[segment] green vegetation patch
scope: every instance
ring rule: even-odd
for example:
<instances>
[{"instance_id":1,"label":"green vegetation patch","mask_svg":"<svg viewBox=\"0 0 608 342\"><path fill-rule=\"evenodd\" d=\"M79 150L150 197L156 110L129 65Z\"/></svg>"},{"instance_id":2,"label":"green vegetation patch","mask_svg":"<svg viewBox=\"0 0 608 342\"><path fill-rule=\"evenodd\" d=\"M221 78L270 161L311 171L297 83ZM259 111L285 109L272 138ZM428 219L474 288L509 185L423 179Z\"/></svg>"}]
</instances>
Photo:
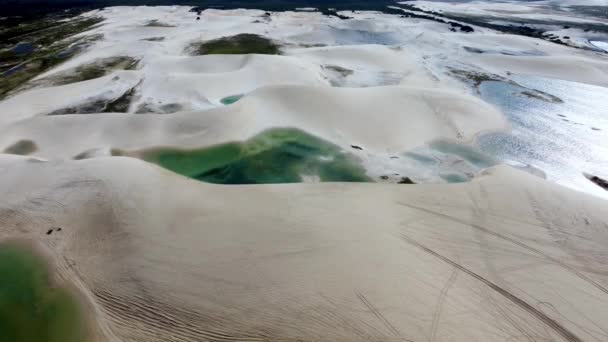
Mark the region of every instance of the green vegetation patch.
<instances>
[{"instance_id":1,"label":"green vegetation patch","mask_svg":"<svg viewBox=\"0 0 608 342\"><path fill-rule=\"evenodd\" d=\"M98 17L78 17L65 20L58 20L55 18L44 18L20 23L14 26L4 28L0 28L0 49L5 50L17 45L23 42L27 42L37 48L43 48L74 35L92 28L102 22L104 18Z\"/></svg>"},{"instance_id":2,"label":"green vegetation patch","mask_svg":"<svg viewBox=\"0 0 608 342\"><path fill-rule=\"evenodd\" d=\"M109 113L127 113L133 98L137 90L137 85L131 88L117 98L113 99L94 99L72 106L58 109L47 114L50 116L57 115L80 114Z\"/></svg>"},{"instance_id":3,"label":"green vegetation patch","mask_svg":"<svg viewBox=\"0 0 608 342\"><path fill-rule=\"evenodd\" d=\"M234 36L224 37L217 39L204 42L196 42L190 45L186 50L189 54L196 55L219 54L280 54L279 46L271 40L262 36L254 34L240 34Z\"/></svg>"},{"instance_id":4,"label":"green vegetation patch","mask_svg":"<svg viewBox=\"0 0 608 342\"><path fill-rule=\"evenodd\" d=\"M164 41L165 39L165 37L152 37L148 38L145 38L141 39L142 41L159 42Z\"/></svg>"},{"instance_id":5,"label":"green vegetation patch","mask_svg":"<svg viewBox=\"0 0 608 342\"><path fill-rule=\"evenodd\" d=\"M43 259L35 254L27 247L19 244L2 242L0 248L0 329L2 341L21 342L79 342L86 341L87 332L83 313L77 301L70 292L52 283L52 277Z\"/></svg>"},{"instance_id":6,"label":"green vegetation patch","mask_svg":"<svg viewBox=\"0 0 608 342\"><path fill-rule=\"evenodd\" d=\"M102 18L78 18L65 21L37 20L29 23L23 23L12 28L0 30L0 100L29 80L72 57L101 37L100 35L95 35L73 38L73 35L90 29L101 22Z\"/></svg>"},{"instance_id":7,"label":"green vegetation patch","mask_svg":"<svg viewBox=\"0 0 608 342\"><path fill-rule=\"evenodd\" d=\"M354 72L353 70L345 68L335 65L324 65L323 67L326 69L330 70L337 73L343 77L347 77L353 74Z\"/></svg>"},{"instance_id":8,"label":"green vegetation patch","mask_svg":"<svg viewBox=\"0 0 608 342\"><path fill-rule=\"evenodd\" d=\"M4 153L20 155L28 155L36 151L37 147L34 141L25 139L21 140L20 140L9 146L4 150Z\"/></svg>"},{"instance_id":9,"label":"green vegetation patch","mask_svg":"<svg viewBox=\"0 0 608 342\"><path fill-rule=\"evenodd\" d=\"M149 27L177 27L174 25L168 24L160 21L157 19L153 20L151 20L144 25L144 26Z\"/></svg>"},{"instance_id":10,"label":"green vegetation patch","mask_svg":"<svg viewBox=\"0 0 608 342\"><path fill-rule=\"evenodd\" d=\"M298 183L303 181L303 177L312 177L324 182L371 182L370 178L366 176L365 171L353 156L344 152L337 146L297 129L285 128L277 128L263 132L244 142L234 142L217 145L201 149L189 150L162 148L144 151L142 155L143 159L159 165L182 175L210 183L234 184Z\"/></svg>"},{"instance_id":11,"label":"green vegetation patch","mask_svg":"<svg viewBox=\"0 0 608 342\"><path fill-rule=\"evenodd\" d=\"M29 82L25 87L29 89L39 86L62 85L89 80L101 77L107 75L116 70L134 70L138 64L139 60L126 56L117 56L102 59L76 67L72 69L63 71L46 77Z\"/></svg>"}]
</instances>

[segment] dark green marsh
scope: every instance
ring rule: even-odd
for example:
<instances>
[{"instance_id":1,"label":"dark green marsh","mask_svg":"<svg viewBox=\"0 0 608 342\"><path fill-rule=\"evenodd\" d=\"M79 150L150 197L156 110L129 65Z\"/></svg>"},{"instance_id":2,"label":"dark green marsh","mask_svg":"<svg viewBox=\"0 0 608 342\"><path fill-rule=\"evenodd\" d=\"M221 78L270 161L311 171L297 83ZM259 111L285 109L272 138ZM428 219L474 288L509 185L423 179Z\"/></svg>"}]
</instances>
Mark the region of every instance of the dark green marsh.
<instances>
[{"instance_id":1,"label":"dark green marsh","mask_svg":"<svg viewBox=\"0 0 608 342\"><path fill-rule=\"evenodd\" d=\"M262 36L254 34L237 34L239 35L218 38L213 40L201 42L196 42L190 45L186 50L193 55L224 54L280 54L279 46L271 40Z\"/></svg>"}]
</instances>

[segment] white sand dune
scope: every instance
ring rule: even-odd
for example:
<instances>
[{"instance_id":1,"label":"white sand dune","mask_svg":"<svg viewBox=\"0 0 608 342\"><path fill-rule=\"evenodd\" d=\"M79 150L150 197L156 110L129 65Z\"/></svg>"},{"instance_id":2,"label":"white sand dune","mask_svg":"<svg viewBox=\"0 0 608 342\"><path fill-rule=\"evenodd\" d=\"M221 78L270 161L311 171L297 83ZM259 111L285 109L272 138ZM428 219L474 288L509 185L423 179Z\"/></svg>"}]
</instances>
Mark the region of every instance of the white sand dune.
<instances>
[{"instance_id":1,"label":"white sand dune","mask_svg":"<svg viewBox=\"0 0 608 342\"><path fill-rule=\"evenodd\" d=\"M339 65L346 68L374 68L397 71L401 69L404 71L413 68L416 63L412 60L412 56L400 54L394 49L381 45L356 45L352 46L341 46L321 47L300 49L288 50L288 54L323 65ZM415 67L420 68L417 64Z\"/></svg>"},{"instance_id":2,"label":"white sand dune","mask_svg":"<svg viewBox=\"0 0 608 342\"><path fill-rule=\"evenodd\" d=\"M200 112L185 112L168 115L137 115L119 114L40 116L7 125L0 131L0 146L8 146L21 139L34 140L39 149L34 154L44 158L70 158L85 150L107 147L126 149L134 149L166 145L170 146L201 147L225 142L244 140L264 130L276 127L296 127L347 148L353 143L375 152L393 151L401 152L440 138L469 142L479 132L505 129L508 124L502 115L493 107L471 96L445 90L400 87L340 88L293 86L275 86L260 88L231 106Z\"/></svg>"},{"instance_id":3,"label":"white sand dune","mask_svg":"<svg viewBox=\"0 0 608 342\"><path fill-rule=\"evenodd\" d=\"M381 45L354 45L350 46L338 46L287 50L287 54L321 65L326 68L339 67L345 70L348 74L340 85L348 87L361 87L377 85L386 85L387 81L382 79L392 75L393 84L415 85L419 87L435 87L440 85L427 69L421 68L420 55L412 51L392 48Z\"/></svg>"},{"instance_id":4,"label":"white sand dune","mask_svg":"<svg viewBox=\"0 0 608 342\"><path fill-rule=\"evenodd\" d=\"M4 124L24 119L35 116L46 115L56 110L98 100L106 100L118 98L125 92L136 85L140 80L139 73L135 71L119 71L110 75L86 81L59 86L48 88L34 89L19 93L5 100L0 102L0 123Z\"/></svg>"},{"instance_id":5,"label":"white sand dune","mask_svg":"<svg viewBox=\"0 0 608 342\"><path fill-rule=\"evenodd\" d=\"M540 56L514 56L478 55L471 58L476 64L497 73L503 73L505 69L510 72L556 78L576 82L584 83L606 87L608 84L608 64L588 58L575 56L552 56L548 57Z\"/></svg>"},{"instance_id":6,"label":"white sand dune","mask_svg":"<svg viewBox=\"0 0 608 342\"><path fill-rule=\"evenodd\" d=\"M2 162L1 237L31 238L49 252L63 280L77 285L95 316L98 340L131 341L271 340L276 341L316 340L343 341L396 340L405 341L514 341L518 340L587 341L604 339L608 306L605 247L608 242L606 203L503 166L468 184L403 186L342 184L251 186L219 186L190 181L135 159L113 157L59 163L20 161ZM45 235L49 226L61 227L63 231Z\"/></svg>"},{"instance_id":7,"label":"white sand dune","mask_svg":"<svg viewBox=\"0 0 608 342\"><path fill-rule=\"evenodd\" d=\"M193 57L166 57L153 61L149 61L144 68L143 72L147 75L142 84L140 102L149 101L153 103L177 103L190 110L210 108L210 104L219 105L222 98L233 95L246 94L260 87L277 84L321 86L329 84L322 76L320 67L299 59L282 56L256 55L210 55ZM137 107L137 101L134 106Z\"/></svg>"},{"instance_id":8,"label":"white sand dune","mask_svg":"<svg viewBox=\"0 0 608 342\"><path fill-rule=\"evenodd\" d=\"M271 185L214 185L191 180L135 158L107 157L114 148L133 153L152 147L196 148L246 139L276 127L294 127L338 145L361 159L367 172L395 170L379 163L394 156L440 139L469 144L482 132L507 130L510 124L500 111L477 97L449 73L453 68L506 75L510 72L543 76L607 86L608 61L599 54L482 29L473 34L451 32L448 24L370 12L342 12L355 19L345 21L316 12L282 12L269 15L257 10L204 10L199 19L186 7L113 7L85 14L105 16L104 24L87 33L105 35L92 48L41 77L111 56L129 56L140 60L138 70L118 71L93 80L20 92L0 102L0 151L26 140L36 144L28 157L0 153L0 241L23 238L34 242L54 266L57 280L75 287L92 319L93 341L131 342L178 341L571 341L604 341L608 335L608 203L503 165L488 169L466 184L409 185L346 183ZM262 34L281 45L282 55L188 55L186 49L190 43L242 33ZM118 98L136 86L129 112L48 116L49 112L97 100ZM175 104L170 114L134 114L144 105L153 109ZM222 97L245 94L237 103L222 105ZM88 160L69 160L88 150ZM487 7L503 10L514 4ZM152 20L165 26L148 26Z\"/></svg>"}]
</instances>

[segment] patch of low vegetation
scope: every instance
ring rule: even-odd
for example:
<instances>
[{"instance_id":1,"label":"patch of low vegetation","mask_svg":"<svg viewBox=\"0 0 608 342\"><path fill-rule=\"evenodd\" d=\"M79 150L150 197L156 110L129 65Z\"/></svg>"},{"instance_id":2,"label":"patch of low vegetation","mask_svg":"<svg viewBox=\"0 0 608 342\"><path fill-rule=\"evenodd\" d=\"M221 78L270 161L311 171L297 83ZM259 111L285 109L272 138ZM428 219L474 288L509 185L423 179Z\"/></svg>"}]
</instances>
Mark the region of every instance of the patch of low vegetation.
<instances>
[{"instance_id":1,"label":"patch of low vegetation","mask_svg":"<svg viewBox=\"0 0 608 342\"><path fill-rule=\"evenodd\" d=\"M133 98L136 92L137 86L130 89L118 98L108 102L105 106L102 112L111 113L127 113L130 107Z\"/></svg>"},{"instance_id":2,"label":"patch of low vegetation","mask_svg":"<svg viewBox=\"0 0 608 342\"><path fill-rule=\"evenodd\" d=\"M339 13L336 11L337 10L324 8L319 11L323 14L323 15L333 17L331 16L338 18L342 20L352 19L352 17L346 16Z\"/></svg>"},{"instance_id":3,"label":"patch of low vegetation","mask_svg":"<svg viewBox=\"0 0 608 342\"><path fill-rule=\"evenodd\" d=\"M144 26L149 27L168 27L166 28L173 27L177 27L174 25L168 24L160 21L157 19L153 20L151 20L147 22Z\"/></svg>"},{"instance_id":4,"label":"patch of low vegetation","mask_svg":"<svg viewBox=\"0 0 608 342\"><path fill-rule=\"evenodd\" d=\"M345 68L335 65L323 65L322 67L325 72L325 77L329 80L331 85L335 87L340 87L346 85L346 78L354 73L354 71L350 69Z\"/></svg>"},{"instance_id":5,"label":"patch of low vegetation","mask_svg":"<svg viewBox=\"0 0 608 342\"><path fill-rule=\"evenodd\" d=\"M563 103L563 100L556 96L548 93L537 90L530 89L521 92L520 95L530 98L547 102L556 103Z\"/></svg>"},{"instance_id":6,"label":"patch of low vegetation","mask_svg":"<svg viewBox=\"0 0 608 342\"><path fill-rule=\"evenodd\" d=\"M6 96L29 80L74 56L100 38L100 35L92 35L75 38L71 36L90 29L102 22L103 18L77 18L59 22L48 19L41 19L20 24L15 27L0 30L0 99Z\"/></svg>"},{"instance_id":7,"label":"patch of low vegetation","mask_svg":"<svg viewBox=\"0 0 608 342\"><path fill-rule=\"evenodd\" d=\"M508 82L507 79L499 75L470 70L450 69L449 73L462 81L470 83L477 88L484 82L489 81L501 81Z\"/></svg>"},{"instance_id":8,"label":"patch of low vegetation","mask_svg":"<svg viewBox=\"0 0 608 342\"><path fill-rule=\"evenodd\" d=\"M463 49L468 52L472 53L481 54L486 53L486 51L478 48L466 46L464 46Z\"/></svg>"},{"instance_id":9,"label":"patch of low vegetation","mask_svg":"<svg viewBox=\"0 0 608 342\"><path fill-rule=\"evenodd\" d=\"M326 47L327 45L328 44L317 43L313 44L305 43L300 43L299 46L303 48L311 48L322 47Z\"/></svg>"},{"instance_id":10,"label":"patch of low vegetation","mask_svg":"<svg viewBox=\"0 0 608 342\"><path fill-rule=\"evenodd\" d=\"M408 177L401 177L401 178L398 182L398 184L417 184L413 181Z\"/></svg>"},{"instance_id":11,"label":"patch of low vegetation","mask_svg":"<svg viewBox=\"0 0 608 342\"><path fill-rule=\"evenodd\" d=\"M485 50L469 46L463 46L464 50L471 53L482 54L497 54L511 56L541 56L546 55L542 52L537 50L513 51L515 50Z\"/></svg>"},{"instance_id":12,"label":"patch of low vegetation","mask_svg":"<svg viewBox=\"0 0 608 342\"><path fill-rule=\"evenodd\" d=\"M94 79L107 75L116 70L134 70L137 66L139 60L126 56L117 56L102 59L89 63L42 78L31 81L21 87L18 88L19 91L45 86L52 86L69 84Z\"/></svg>"},{"instance_id":13,"label":"patch of low vegetation","mask_svg":"<svg viewBox=\"0 0 608 342\"><path fill-rule=\"evenodd\" d=\"M157 42L164 41L165 39L165 37L152 37L148 38L140 39L143 41Z\"/></svg>"},{"instance_id":14,"label":"patch of low vegetation","mask_svg":"<svg viewBox=\"0 0 608 342\"><path fill-rule=\"evenodd\" d=\"M503 82L510 84L523 89L520 93L520 95L546 102L555 103L563 103L563 100L556 96L539 90L526 87L510 79L494 74L481 72L479 71L455 69L450 69L450 74L463 82L471 84L479 92L479 86L484 82L490 81Z\"/></svg>"},{"instance_id":15,"label":"patch of low vegetation","mask_svg":"<svg viewBox=\"0 0 608 342\"><path fill-rule=\"evenodd\" d=\"M101 99L92 100L72 106L58 109L47 114L47 115L51 116L58 115L81 114L88 114L99 113L103 112L108 102L107 100Z\"/></svg>"},{"instance_id":16,"label":"patch of low vegetation","mask_svg":"<svg viewBox=\"0 0 608 342\"><path fill-rule=\"evenodd\" d=\"M280 54L279 46L271 40L262 36L254 34L237 34L239 35L225 37L203 42L196 42L191 45L185 50L192 55L225 54L269 54L273 55Z\"/></svg>"},{"instance_id":17,"label":"patch of low vegetation","mask_svg":"<svg viewBox=\"0 0 608 342\"><path fill-rule=\"evenodd\" d=\"M128 90L119 97L114 99L92 99L89 101L68 107L59 109L47 114L48 116L58 115L81 114L110 113L127 113L133 98L137 90L137 85Z\"/></svg>"},{"instance_id":18,"label":"patch of low vegetation","mask_svg":"<svg viewBox=\"0 0 608 342\"><path fill-rule=\"evenodd\" d=\"M339 74L343 77L346 77L351 75L355 72L353 70L345 68L335 65L324 65L323 67L328 70L334 71L335 72Z\"/></svg>"},{"instance_id":19,"label":"patch of low vegetation","mask_svg":"<svg viewBox=\"0 0 608 342\"><path fill-rule=\"evenodd\" d=\"M405 177L398 174L394 174L391 176L387 175L383 175L379 177L382 182L394 183L399 184L417 184L413 181L412 181L410 177Z\"/></svg>"},{"instance_id":20,"label":"patch of low vegetation","mask_svg":"<svg viewBox=\"0 0 608 342\"><path fill-rule=\"evenodd\" d=\"M21 155L29 155L37 150L37 146L34 141L26 139L22 139L14 143L6 148L2 153Z\"/></svg>"},{"instance_id":21,"label":"patch of low vegetation","mask_svg":"<svg viewBox=\"0 0 608 342\"><path fill-rule=\"evenodd\" d=\"M400 7L408 11L404 16L426 19L450 25L453 32L457 28L464 33L474 32L473 27L461 23L482 27L505 33L543 39L558 44L565 45L581 49L590 49L582 45L573 45L570 41L546 35L546 32L565 27L579 29L587 32L594 31L592 32L608 33L608 25L602 23L537 19L526 17L519 18L515 17L509 17L508 20L501 20L505 23L497 23L495 16L472 15L468 15L452 13L438 12L430 10L425 10L414 5L401 3ZM575 11L600 18L607 16L605 8L596 8L584 6L572 6ZM394 13L389 8L388 13L399 14L398 10L394 9Z\"/></svg>"},{"instance_id":22,"label":"patch of low vegetation","mask_svg":"<svg viewBox=\"0 0 608 342\"><path fill-rule=\"evenodd\" d=\"M135 110L135 114L170 114L178 112L184 110L186 107L179 103L164 103L160 104L149 102L145 102L138 105Z\"/></svg>"},{"instance_id":23,"label":"patch of low vegetation","mask_svg":"<svg viewBox=\"0 0 608 342\"><path fill-rule=\"evenodd\" d=\"M0 50L9 49L23 42L27 42L35 47L43 48L74 35L92 28L102 22L104 18L98 17L79 17L60 20L52 17L18 23L20 24L0 29Z\"/></svg>"},{"instance_id":24,"label":"patch of low vegetation","mask_svg":"<svg viewBox=\"0 0 608 342\"><path fill-rule=\"evenodd\" d=\"M459 22L452 21L444 19L442 14L434 11L427 11L419 8L413 5L406 4L401 2L399 9L393 6L390 6L386 9L382 11L385 13L398 15L403 18L413 18L424 19L433 21L449 25L452 32L456 32L458 30L465 33L470 33L475 32L474 28L468 25L463 24Z\"/></svg>"}]
</instances>

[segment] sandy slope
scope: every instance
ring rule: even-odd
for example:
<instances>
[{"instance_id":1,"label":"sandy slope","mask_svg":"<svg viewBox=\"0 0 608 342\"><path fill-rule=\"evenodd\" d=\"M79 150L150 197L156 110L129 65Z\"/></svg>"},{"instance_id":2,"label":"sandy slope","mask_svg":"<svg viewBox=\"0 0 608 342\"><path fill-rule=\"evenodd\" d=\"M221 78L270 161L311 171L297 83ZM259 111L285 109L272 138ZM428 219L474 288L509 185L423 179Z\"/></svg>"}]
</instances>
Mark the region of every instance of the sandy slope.
<instances>
[{"instance_id":1,"label":"sandy slope","mask_svg":"<svg viewBox=\"0 0 608 342\"><path fill-rule=\"evenodd\" d=\"M469 184L403 186L338 184L254 186L219 186L190 181L135 159L107 158L55 163L1 158L2 188L0 237L26 237L38 242L52 255L61 276L77 284L93 308L100 340L131 341L271 340L382 341L525 341L529 340L590 341L605 339L608 296L606 271L607 217L604 202L554 185L506 167L499 167ZM47 226L62 226L62 232L46 235Z\"/></svg>"}]
</instances>

